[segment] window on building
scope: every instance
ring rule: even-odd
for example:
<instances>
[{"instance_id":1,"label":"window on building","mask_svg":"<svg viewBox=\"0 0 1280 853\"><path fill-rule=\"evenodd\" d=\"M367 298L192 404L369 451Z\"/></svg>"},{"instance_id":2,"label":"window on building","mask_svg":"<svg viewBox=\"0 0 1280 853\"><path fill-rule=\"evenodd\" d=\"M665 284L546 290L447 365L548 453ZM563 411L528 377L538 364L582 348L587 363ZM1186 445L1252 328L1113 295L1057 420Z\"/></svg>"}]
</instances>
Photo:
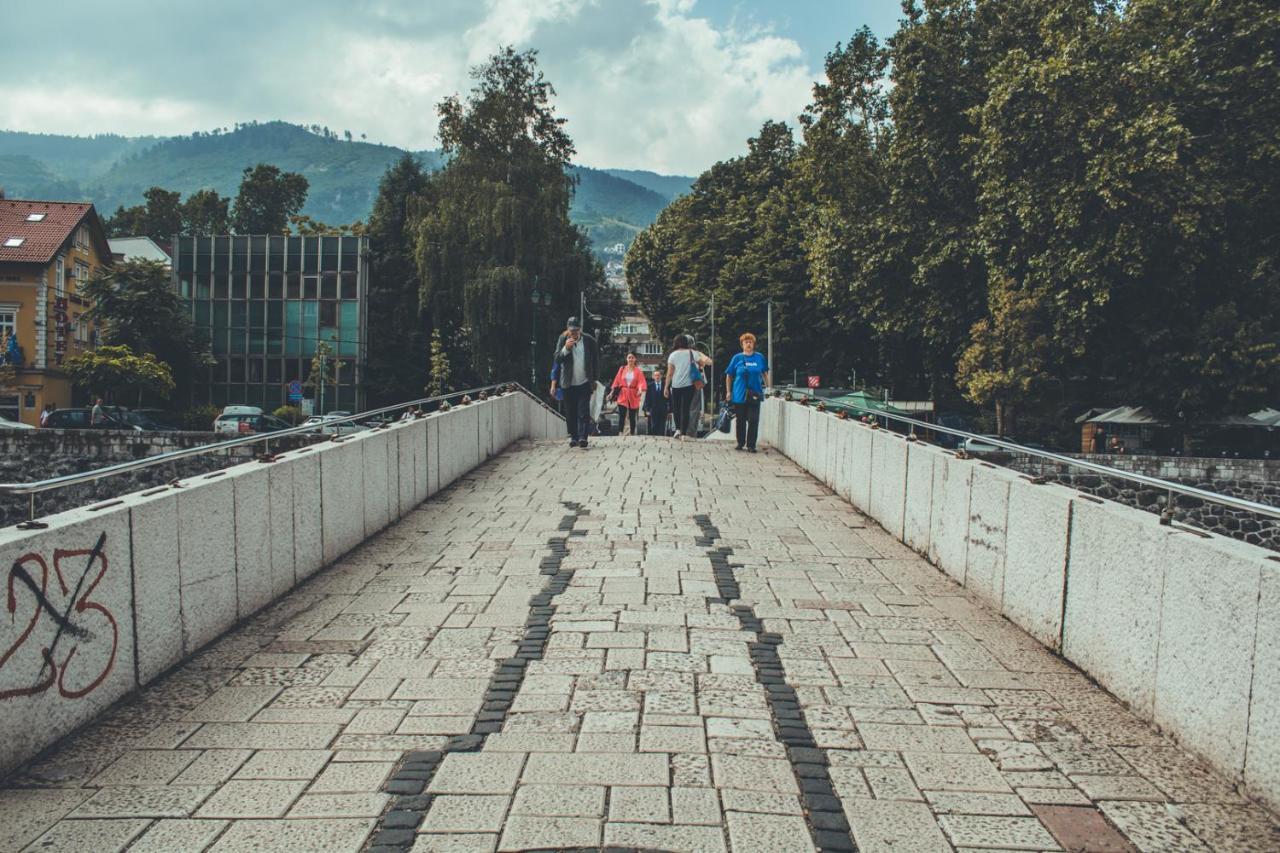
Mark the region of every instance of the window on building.
<instances>
[{"instance_id":1,"label":"window on building","mask_svg":"<svg viewBox=\"0 0 1280 853\"><path fill-rule=\"evenodd\" d=\"M26 220L28 222L41 222L45 219L47 214L43 213L31 213L27 215Z\"/></svg>"},{"instance_id":2,"label":"window on building","mask_svg":"<svg viewBox=\"0 0 1280 853\"><path fill-rule=\"evenodd\" d=\"M88 282L90 275L90 269L88 264L81 261L77 261L75 267L75 277L77 290L82 289Z\"/></svg>"},{"instance_id":3,"label":"window on building","mask_svg":"<svg viewBox=\"0 0 1280 853\"><path fill-rule=\"evenodd\" d=\"M78 248L87 249L89 244L88 235L88 230L86 226L81 226L77 229L76 234L75 243Z\"/></svg>"},{"instance_id":4,"label":"window on building","mask_svg":"<svg viewBox=\"0 0 1280 853\"><path fill-rule=\"evenodd\" d=\"M16 334L17 324L17 306L0 306L0 339L6 339L10 336Z\"/></svg>"},{"instance_id":5,"label":"window on building","mask_svg":"<svg viewBox=\"0 0 1280 853\"><path fill-rule=\"evenodd\" d=\"M64 259L60 257L56 259L55 268L55 289L56 297L61 298L65 297L66 273Z\"/></svg>"},{"instance_id":6,"label":"window on building","mask_svg":"<svg viewBox=\"0 0 1280 853\"><path fill-rule=\"evenodd\" d=\"M640 350L643 355L662 355L662 346L660 342L647 342L642 344Z\"/></svg>"},{"instance_id":7,"label":"window on building","mask_svg":"<svg viewBox=\"0 0 1280 853\"><path fill-rule=\"evenodd\" d=\"M13 237L5 239L4 246L6 248L17 248L22 246L25 241L25 238Z\"/></svg>"}]
</instances>

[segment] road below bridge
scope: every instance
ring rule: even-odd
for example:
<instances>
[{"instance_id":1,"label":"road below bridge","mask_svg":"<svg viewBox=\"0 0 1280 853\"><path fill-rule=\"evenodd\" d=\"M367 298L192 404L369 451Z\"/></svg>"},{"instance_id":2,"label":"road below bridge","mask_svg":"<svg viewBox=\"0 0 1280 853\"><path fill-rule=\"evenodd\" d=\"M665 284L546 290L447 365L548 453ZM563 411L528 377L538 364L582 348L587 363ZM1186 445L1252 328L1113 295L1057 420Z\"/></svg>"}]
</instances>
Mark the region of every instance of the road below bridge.
<instances>
[{"instance_id":1,"label":"road below bridge","mask_svg":"<svg viewBox=\"0 0 1280 853\"><path fill-rule=\"evenodd\" d=\"M933 851L970 849L1159 851L1280 849L1274 819L1087 680L777 453L737 454L728 443L603 439L584 452L555 443L523 443L484 465L182 665L6 780L0 793L0 850L139 851L644 849L773 853L798 850Z\"/></svg>"}]
</instances>

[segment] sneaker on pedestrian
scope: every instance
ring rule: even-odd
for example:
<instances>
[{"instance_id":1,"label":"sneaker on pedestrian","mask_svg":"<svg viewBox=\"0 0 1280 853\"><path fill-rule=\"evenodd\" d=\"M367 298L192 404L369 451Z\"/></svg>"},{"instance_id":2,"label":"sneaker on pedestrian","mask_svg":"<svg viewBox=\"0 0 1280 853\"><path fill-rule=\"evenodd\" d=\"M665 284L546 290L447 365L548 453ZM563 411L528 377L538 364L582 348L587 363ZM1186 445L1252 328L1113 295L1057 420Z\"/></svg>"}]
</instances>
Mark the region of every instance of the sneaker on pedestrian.
<instances>
[{"instance_id":1,"label":"sneaker on pedestrian","mask_svg":"<svg viewBox=\"0 0 1280 853\"><path fill-rule=\"evenodd\" d=\"M740 451L744 450L744 446L739 444L739 445L734 446L736 451Z\"/></svg>"},{"instance_id":2,"label":"sneaker on pedestrian","mask_svg":"<svg viewBox=\"0 0 1280 853\"><path fill-rule=\"evenodd\" d=\"M578 440L576 439L570 439L569 444L570 448L579 446L578 445Z\"/></svg>"},{"instance_id":3,"label":"sneaker on pedestrian","mask_svg":"<svg viewBox=\"0 0 1280 853\"><path fill-rule=\"evenodd\" d=\"M751 453L756 453L757 449L753 447L747 449Z\"/></svg>"},{"instance_id":4,"label":"sneaker on pedestrian","mask_svg":"<svg viewBox=\"0 0 1280 853\"><path fill-rule=\"evenodd\" d=\"M683 433L678 430L674 432L673 438L677 440L683 440Z\"/></svg>"}]
</instances>

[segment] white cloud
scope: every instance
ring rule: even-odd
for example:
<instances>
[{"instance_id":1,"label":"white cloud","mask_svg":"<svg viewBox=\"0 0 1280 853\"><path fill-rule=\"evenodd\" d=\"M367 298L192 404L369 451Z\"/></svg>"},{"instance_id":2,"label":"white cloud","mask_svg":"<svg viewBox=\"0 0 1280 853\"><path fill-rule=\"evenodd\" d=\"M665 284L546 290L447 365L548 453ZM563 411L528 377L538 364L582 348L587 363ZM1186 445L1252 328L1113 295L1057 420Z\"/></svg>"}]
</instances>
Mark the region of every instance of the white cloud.
<instances>
[{"instance_id":1,"label":"white cloud","mask_svg":"<svg viewBox=\"0 0 1280 853\"><path fill-rule=\"evenodd\" d=\"M765 119L793 121L807 102L815 75L796 41L776 35L754 14L750 28L718 27L699 12L696 0L514 0L403 2L394 0L316 0L305 17L249 0L224 0L217 15L207 7L191 12L178 29L166 32L141 0L122 0L124 10L84 0L81 21L97 35L92 43L23 45L0 56L6 95L0 102L0 128L79 133L176 134L247 120L280 118L366 133L371 140L417 149L436 147L436 105L444 96L469 90L468 69L505 44L539 49L542 68L558 91L557 109L568 121L582 164L695 174L719 159L739 154ZM15 31L38 31L51 13L19 3ZM255 26L247 31L242 22L250 9Z\"/></svg>"}]
</instances>

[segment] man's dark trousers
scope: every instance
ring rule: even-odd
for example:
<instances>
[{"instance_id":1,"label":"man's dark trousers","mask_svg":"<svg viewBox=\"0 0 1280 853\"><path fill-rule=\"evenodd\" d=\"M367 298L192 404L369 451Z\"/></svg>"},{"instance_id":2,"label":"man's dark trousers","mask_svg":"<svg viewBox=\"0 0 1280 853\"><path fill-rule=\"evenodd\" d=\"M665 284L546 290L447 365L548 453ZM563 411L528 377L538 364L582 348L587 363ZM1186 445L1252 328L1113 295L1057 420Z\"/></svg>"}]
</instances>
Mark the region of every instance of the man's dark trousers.
<instances>
[{"instance_id":1,"label":"man's dark trousers","mask_svg":"<svg viewBox=\"0 0 1280 853\"><path fill-rule=\"evenodd\" d=\"M592 395L593 385L589 381L578 385L563 388L564 400L564 410L568 435L573 441L585 444L587 439L587 424L590 412L590 402Z\"/></svg>"}]
</instances>

